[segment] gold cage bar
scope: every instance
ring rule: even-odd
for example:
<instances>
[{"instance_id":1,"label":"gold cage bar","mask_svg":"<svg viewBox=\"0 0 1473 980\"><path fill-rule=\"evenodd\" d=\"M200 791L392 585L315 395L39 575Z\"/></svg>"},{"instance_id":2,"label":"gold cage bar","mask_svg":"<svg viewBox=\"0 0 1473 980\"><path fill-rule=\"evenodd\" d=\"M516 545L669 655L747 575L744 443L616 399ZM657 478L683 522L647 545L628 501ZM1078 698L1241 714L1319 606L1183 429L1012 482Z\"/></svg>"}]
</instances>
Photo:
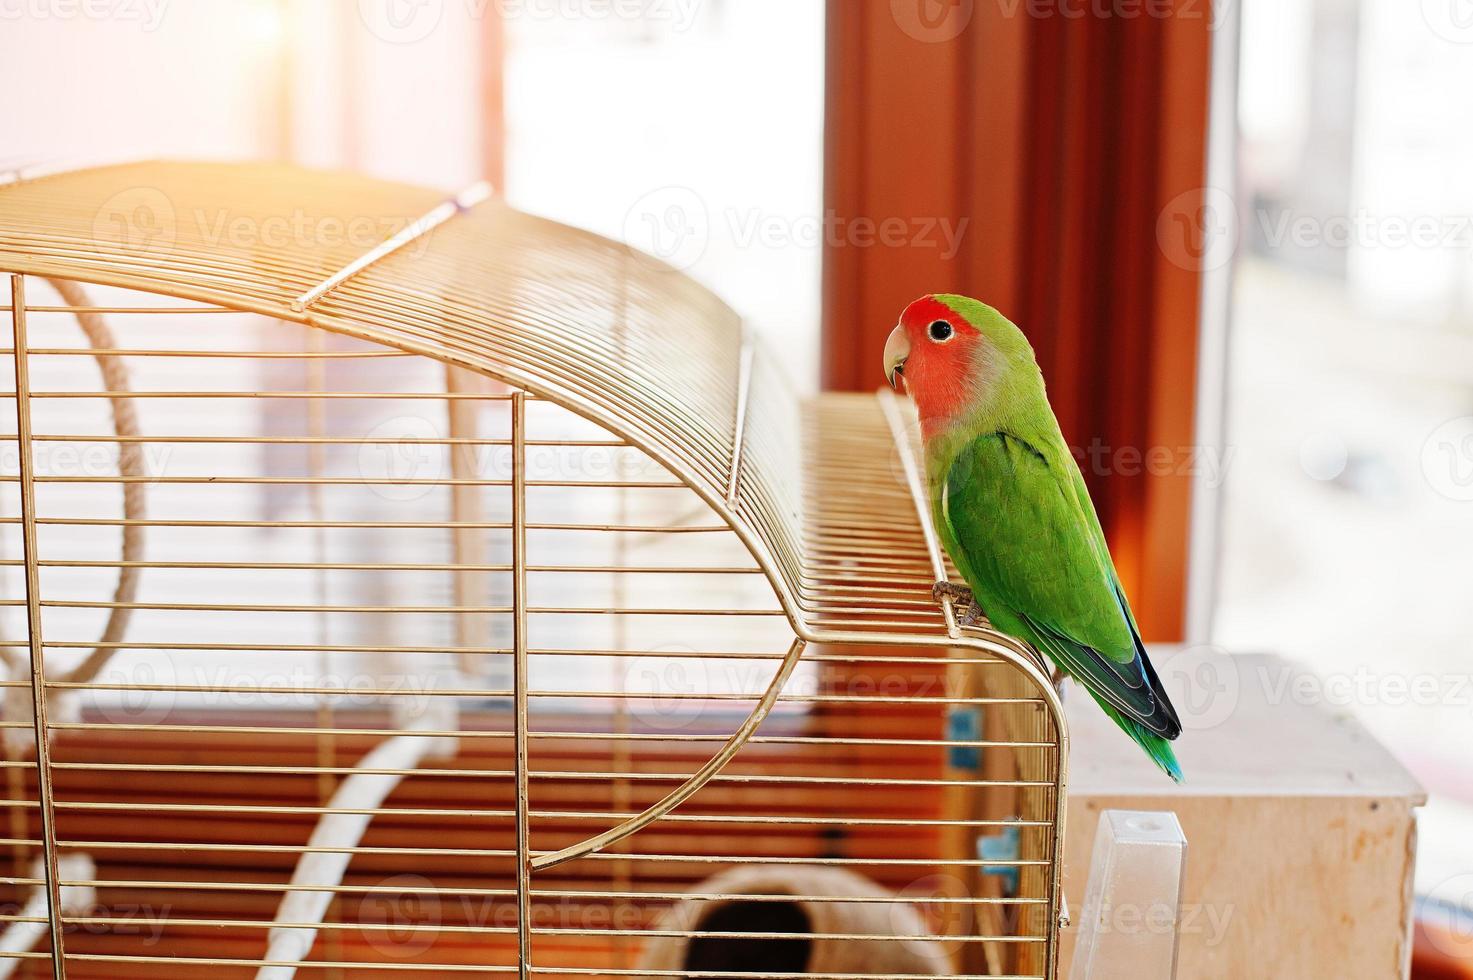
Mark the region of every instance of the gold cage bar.
<instances>
[{"instance_id":1,"label":"gold cage bar","mask_svg":"<svg viewBox=\"0 0 1473 980\"><path fill-rule=\"evenodd\" d=\"M888 394L800 397L731 310L687 277L615 242L515 211L476 188L457 194L273 165L138 163L22 179L0 186L0 271L8 275L13 388L0 436L16 467L0 473L1 620L27 632L0 635L6 782L1 929L42 930L32 948L0 955L0 968L26 977L692 976L661 958L736 942L807 943L810 971L734 970L729 977L1052 977L1056 974L1067 737L1058 698L1036 653L990 628L962 627L930 587L950 574L926 515L908 405ZM982 834L1012 836L1015 858L979 858ZM729 928L711 911L730 907L769 925ZM86 855L96 872L69 878L58 858ZM284 918L288 898L323 914ZM807 931L771 924L797 908ZM307 953L275 960L303 934Z\"/></svg>"}]
</instances>

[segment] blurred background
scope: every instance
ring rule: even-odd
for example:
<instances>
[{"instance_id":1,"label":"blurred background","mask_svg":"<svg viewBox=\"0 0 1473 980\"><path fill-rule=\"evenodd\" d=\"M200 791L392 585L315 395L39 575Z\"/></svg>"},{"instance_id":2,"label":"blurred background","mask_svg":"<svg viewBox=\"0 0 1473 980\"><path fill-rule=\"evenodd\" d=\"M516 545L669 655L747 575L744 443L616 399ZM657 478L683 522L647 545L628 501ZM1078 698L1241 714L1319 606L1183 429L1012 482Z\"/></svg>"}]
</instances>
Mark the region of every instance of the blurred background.
<instances>
[{"instance_id":1,"label":"blurred background","mask_svg":"<svg viewBox=\"0 0 1473 980\"><path fill-rule=\"evenodd\" d=\"M792 348L794 375L810 382L816 371L820 238L824 14L822 4L755 0L664 0L635 3L584 3L579 0L348 0L342 2L119 0L94 7L28 0L8 6L0 38L4 77L36 95L5 105L0 151L8 164L103 157L276 158L450 189L487 177L517 207L643 245L702 276L760 328Z\"/></svg>"},{"instance_id":2,"label":"blurred background","mask_svg":"<svg viewBox=\"0 0 1473 980\"><path fill-rule=\"evenodd\" d=\"M1473 868L1473 778L1465 747L1473 732L1473 699L1466 688L1473 669L1473 605L1466 600L1473 525L1473 137L1473 18L1467 5L1365 0L1263 3L1243 4L1236 230L1239 235L1226 373L1228 389L1226 439L1235 454L1222 497L1219 579L1210 639L1231 649L1278 649L1304 662L1323 678L1323 701L1366 722L1432 793L1419 827L1418 889L1466 907L1466 873Z\"/></svg>"},{"instance_id":3,"label":"blurred background","mask_svg":"<svg viewBox=\"0 0 1473 980\"><path fill-rule=\"evenodd\" d=\"M1466 0L1231 0L1177 12L1148 33L1121 16L1027 17L1005 1L823 3L818 0L655 0L626 4L571 0L288 0L0 2L0 159L9 169L134 157L277 158L455 190L485 177L515 206L638 244L710 284L782 352L798 385L870 389L880 382L878 348L903 302L925 291L952 289L989 298L1030 332L1151 640L1280 653L1308 666L1322 683L1302 696L1362 720L1428 787L1417 873L1428 914L1456 915L1473 871L1473 662L1469 559L1473 541L1473 14Z\"/></svg>"}]
</instances>

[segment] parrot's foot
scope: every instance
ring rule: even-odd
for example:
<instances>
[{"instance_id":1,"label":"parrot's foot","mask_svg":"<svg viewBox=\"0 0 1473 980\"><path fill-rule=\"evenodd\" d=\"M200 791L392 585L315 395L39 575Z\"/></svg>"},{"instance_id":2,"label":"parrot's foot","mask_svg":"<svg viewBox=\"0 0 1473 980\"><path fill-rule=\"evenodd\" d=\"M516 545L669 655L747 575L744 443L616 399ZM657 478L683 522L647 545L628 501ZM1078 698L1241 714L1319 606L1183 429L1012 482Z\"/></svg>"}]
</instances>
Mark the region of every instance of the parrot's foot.
<instances>
[{"instance_id":1,"label":"parrot's foot","mask_svg":"<svg viewBox=\"0 0 1473 980\"><path fill-rule=\"evenodd\" d=\"M1051 676L1051 683L1062 702L1064 694L1064 683L1068 675L1061 667L1054 666Z\"/></svg>"},{"instance_id":2,"label":"parrot's foot","mask_svg":"<svg viewBox=\"0 0 1473 980\"><path fill-rule=\"evenodd\" d=\"M939 603L947 598L951 600L955 617L958 625L969 627L980 627L983 623L983 612L973 593L969 588L940 580L933 585L933 596Z\"/></svg>"}]
</instances>

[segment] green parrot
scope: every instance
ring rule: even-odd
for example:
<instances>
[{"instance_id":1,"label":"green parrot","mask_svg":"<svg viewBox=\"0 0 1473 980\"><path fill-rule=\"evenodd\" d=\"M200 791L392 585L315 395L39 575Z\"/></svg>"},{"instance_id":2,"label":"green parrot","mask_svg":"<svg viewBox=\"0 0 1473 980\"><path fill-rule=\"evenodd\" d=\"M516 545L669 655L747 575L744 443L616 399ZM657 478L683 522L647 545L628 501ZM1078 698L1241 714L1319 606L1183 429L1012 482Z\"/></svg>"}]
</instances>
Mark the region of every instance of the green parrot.
<instances>
[{"instance_id":1,"label":"green parrot","mask_svg":"<svg viewBox=\"0 0 1473 980\"><path fill-rule=\"evenodd\" d=\"M935 294L910 303L886 342L884 358L887 379L893 387L902 381L918 408L934 522L944 547L971 590L960 590L963 607L977 603L995 627L1049 655L1057 670L1081 683L1109 717L1178 783L1183 777L1169 741L1180 736L1180 722L1146 653L1080 471L1047 400L1044 381L1026 337L1011 321L983 302L957 295Z\"/></svg>"}]
</instances>

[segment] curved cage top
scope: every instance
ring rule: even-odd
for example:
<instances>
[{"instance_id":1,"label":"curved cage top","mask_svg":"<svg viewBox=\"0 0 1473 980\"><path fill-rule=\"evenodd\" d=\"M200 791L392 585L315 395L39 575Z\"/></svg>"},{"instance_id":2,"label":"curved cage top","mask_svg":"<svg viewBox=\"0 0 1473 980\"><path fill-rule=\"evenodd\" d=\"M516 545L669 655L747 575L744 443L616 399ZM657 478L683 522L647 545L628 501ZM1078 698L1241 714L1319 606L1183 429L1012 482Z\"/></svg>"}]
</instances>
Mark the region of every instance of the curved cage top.
<instances>
[{"instance_id":1,"label":"curved cage top","mask_svg":"<svg viewBox=\"0 0 1473 980\"><path fill-rule=\"evenodd\" d=\"M555 759L538 768L523 757L484 763L479 775L516 777L516 882L528 897L533 876L592 856L614 860L612 846L663 820L716 777L749 741L762 750L794 743L826 754L831 744L864 743L864 752L844 755L866 775L751 774L745 768L730 780L764 779L793 790L809 782L837 789L889 785L868 773L876 760L867 752L912 749L938 768L902 778L944 789L953 810L971 787L987 795L986 807L925 818L947 867L977 869L982 861L956 828L1015 824L1023 834L1018 898L976 898L979 907L1016 900L1021 912L1015 934L1000 940L1045 977L1054 965L1068 733L1045 664L1025 646L989 628L959 625L947 598L937 604L932 585L949 577L925 507L912 422L897 395L829 394L802 398L784 376L781 361L745 329L738 315L687 275L612 240L521 213L476 188L448 197L437 190L270 164L141 163L6 180L0 175L0 272L12 273L16 412L33 397L20 369L38 355L77 353L25 343L25 313L106 313L55 280L78 281L183 300L192 312L244 311L391 347L476 372L515 389L471 394L512 403L504 421L514 462L503 488L512 513L506 566L454 552L445 564L415 556L414 569L510 573L509 606L457 599L443 610L509 616L507 644L456 634L456 648L519 658L509 691L474 677L477 696L512 694L517 738L547 758L567 725L529 734L527 698L546 705L568 694L527 680L527 660L551 656L622 657L639 644L600 645L592 632L550 650L529 642L526 618L616 612L620 617L760 614L797 635L785 653L762 651L772 673L760 695L744 686L732 701L756 701L707 733L627 732L627 700L621 688L573 692L608 696L620 719L608 741L625 755L567 772ZM700 529L722 531L728 524L765 576L782 608L646 607L626 595L608 608L528 602L527 574L656 571L586 555L549 564L528 560L526 402L549 401L605 429L679 479L659 482L662 494L685 483L721 518ZM527 784L571 777L622 786L635 761L624 742L667 752L667 744L701 742L694 774L666 774L679 785L610 797L608 813L579 811L577 830L540 822L534 850ZM848 652L814 651L824 684L852 685L835 694L789 692L794 701L821 705L822 726L755 737L808 643L850 645ZM256 318L170 317L170 337L189 337L161 351L136 340L131 344L92 343L93 354L142 356L209 344L215 320ZM858 735L835 712L901 705L894 722L933 726L897 733L865 723ZM267 611L376 613L394 611L373 597L344 606L326 600ZM314 552L314 561L292 567L356 571L402 566ZM708 818L787 828L813 822L814 816L761 812ZM26 276L50 279L65 306L30 305L24 301ZM218 478L267 481L275 478L226 470L158 478L166 488ZM542 525L607 536L633 519L585 516L578 525ZM31 635L31 690L36 705L45 705L40 633ZM74 422L33 431L28 417L15 430L41 442L70 438ZM868 825L849 801L820 819L841 827ZM26 552L27 600L39 609L39 553ZM924 675L896 694L864 686L907 677L897 665L910 664ZM377 378L358 397L391 400L400 387ZM188 644L234 650L240 637L190 636ZM1012 928L1005 924L974 922L971 939L982 941ZM211 382L191 374L187 390L137 394L192 397ZM260 555L213 564L271 571ZM170 568L169 556L101 565ZM34 716L38 760L49 728L39 707ZM657 850L671 839L657 836L648 863L686 860ZM524 909L514 937L529 945L535 931ZM856 859L907 867L923 863L913 856ZM701 650L701 661L751 657L721 650ZM233 389L231 398L306 392ZM455 585L474 592L489 580L459 575ZM54 866L36 882L55 892L61 880ZM621 487L620 481L570 481L572 488ZM153 608L132 598L90 605ZM274 526L275 517L255 515L241 526ZM481 478L421 480L446 488ZM188 608L234 610L238 599ZM942 683L941 693L917 696L922 684ZM951 726L969 710L976 730ZM320 716L304 732L333 731ZM205 443L233 446L226 436L200 437ZM330 650L328 639L292 649ZM395 600L395 609L441 610ZM96 394L42 389L36 396ZM106 474L97 483L144 478ZM697 823L707 818L692 812L674 819ZM49 764L37 761L37 774L50 780ZM229 772L238 760L205 766ZM172 437L149 432L117 439ZM713 571L713 559L688 567Z\"/></svg>"},{"instance_id":2,"label":"curved cage top","mask_svg":"<svg viewBox=\"0 0 1473 980\"><path fill-rule=\"evenodd\" d=\"M0 263L12 271L78 279L262 313L401 348L477 371L564 405L639 445L702 495L737 531L771 579L796 632L808 640L879 639L883 633L939 643L958 638L948 607L937 607L928 593L942 562L898 473L907 460L868 457L848 443L856 429L885 425L885 413L868 397L823 406L799 399L774 357L746 332L737 314L693 279L628 246L510 208L478 188L458 195L349 174L270 164L147 162L15 179L0 185ZM854 481L866 484L867 507L885 506L873 494L900 491L883 516L895 526L880 549L866 542L867 515L856 511ZM983 644L1014 661L1035 664L1028 650L988 630Z\"/></svg>"}]
</instances>

